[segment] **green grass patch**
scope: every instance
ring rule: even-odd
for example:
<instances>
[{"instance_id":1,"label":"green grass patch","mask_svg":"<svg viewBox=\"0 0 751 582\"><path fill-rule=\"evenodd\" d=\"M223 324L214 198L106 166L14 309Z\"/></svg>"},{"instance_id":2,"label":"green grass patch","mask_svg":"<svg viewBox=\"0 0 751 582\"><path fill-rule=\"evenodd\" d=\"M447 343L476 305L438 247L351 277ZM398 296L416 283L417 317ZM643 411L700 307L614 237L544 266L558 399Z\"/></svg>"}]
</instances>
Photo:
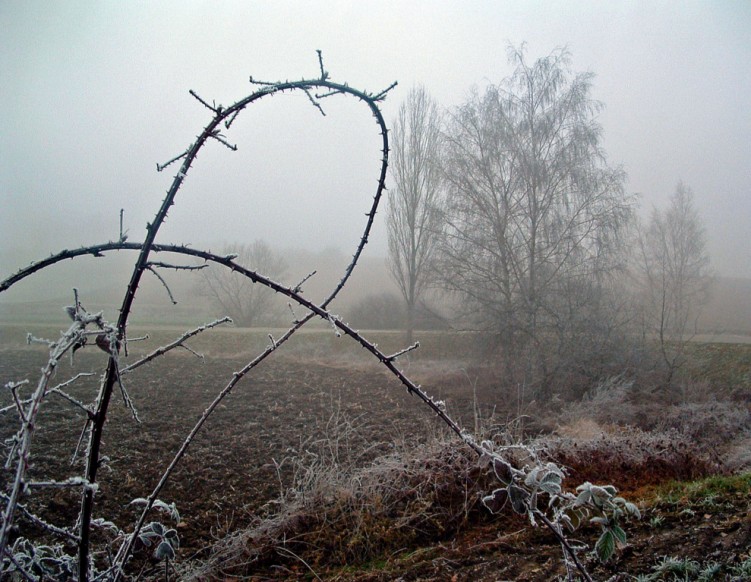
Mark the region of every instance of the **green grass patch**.
<instances>
[{"instance_id":1,"label":"green grass patch","mask_svg":"<svg viewBox=\"0 0 751 582\"><path fill-rule=\"evenodd\" d=\"M751 496L751 472L742 474L725 476L717 475L693 481L670 481L655 487L652 494L655 501L661 501L673 504L683 503L690 504L700 504L709 499L715 499L719 497L738 496Z\"/></svg>"},{"instance_id":2,"label":"green grass patch","mask_svg":"<svg viewBox=\"0 0 751 582\"><path fill-rule=\"evenodd\" d=\"M707 382L716 391L721 391L742 389L747 390L751 389L751 344L711 343L697 343L688 344L686 353L687 357L686 374L695 380Z\"/></svg>"}]
</instances>

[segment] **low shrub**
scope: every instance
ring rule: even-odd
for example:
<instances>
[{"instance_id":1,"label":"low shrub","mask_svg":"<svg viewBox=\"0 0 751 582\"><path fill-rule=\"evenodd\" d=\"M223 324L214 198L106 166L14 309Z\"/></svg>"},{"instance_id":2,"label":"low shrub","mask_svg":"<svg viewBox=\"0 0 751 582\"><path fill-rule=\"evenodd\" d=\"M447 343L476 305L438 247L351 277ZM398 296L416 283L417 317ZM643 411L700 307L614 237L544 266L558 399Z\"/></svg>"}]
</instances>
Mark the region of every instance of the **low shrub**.
<instances>
[{"instance_id":1,"label":"low shrub","mask_svg":"<svg viewBox=\"0 0 751 582\"><path fill-rule=\"evenodd\" d=\"M571 477L576 481L590 480L612 483L621 490L632 490L640 486L657 483L671 479L680 480L693 479L723 472L724 468L719 456L706 447L700 447L690 436L675 430L660 432L646 432L636 427L618 427L612 425L588 438L573 436L554 435L542 439L547 456L568 467Z\"/></svg>"},{"instance_id":2,"label":"low shrub","mask_svg":"<svg viewBox=\"0 0 751 582\"><path fill-rule=\"evenodd\" d=\"M409 446L405 442L392 452L377 458L364 467L326 461L319 451L310 451L295 459L294 481L252 526L218 541L209 558L200 564L190 563L180 575L187 580L218 580L230 576L287 574L300 568L327 568L373 562L398 550L452 538L466 527L479 521L494 519L480 502L497 483L488 469L482 468L475 454L461 442L437 438L427 444ZM603 429L575 437L556 435L538 438L524 446L509 446L509 434L497 434L493 440L505 453L514 466L526 466L530 463L529 452L564 466L574 485L584 481L613 483L621 490L672 479L691 479L719 472L719 462L694 449L686 436L674 431L652 435L633 427L613 431Z\"/></svg>"},{"instance_id":3,"label":"low shrub","mask_svg":"<svg viewBox=\"0 0 751 582\"><path fill-rule=\"evenodd\" d=\"M490 479L486 470L481 470L473 451L461 443L439 439L430 443L401 449L381 457L367 466L358 469L330 466L326 468L319 462L311 462L311 457L302 457L296 461L303 469L296 479L297 485L304 484L304 488L291 488L282 494L266 517L259 518L251 528L234 533L217 543L210 558L200 565L190 564L190 572L182 572L185 580L215 580L304 563L311 567L323 565L327 567L366 562L399 549L417 544L422 540L439 540L455 534L473 516L491 517L480 505L480 499L487 490Z\"/></svg>"}]
</instances>

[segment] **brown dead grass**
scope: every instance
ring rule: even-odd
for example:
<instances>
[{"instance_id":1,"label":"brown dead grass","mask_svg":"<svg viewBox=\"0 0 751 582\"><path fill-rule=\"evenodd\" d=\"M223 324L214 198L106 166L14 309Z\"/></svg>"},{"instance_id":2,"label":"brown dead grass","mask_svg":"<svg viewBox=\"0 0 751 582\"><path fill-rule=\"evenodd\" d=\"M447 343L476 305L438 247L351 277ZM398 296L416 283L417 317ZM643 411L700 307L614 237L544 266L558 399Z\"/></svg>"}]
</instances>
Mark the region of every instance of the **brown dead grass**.
<instances>
[{"instance_id":1,"label":"brown dead grass","mask_svg":"<svg viewBox=\"0 0 751 582\"><path fill-rule=\"evenodd\" d=\"M530 528L523 519L513 515L491 516L478 501L496 485L492 476L480 468L476 457L465 445L455 440L440 440L419 447L407 448L375 460L372 464L347 475L322 473L318 479L308 480L311 489L280 500L278 510L247 529L220 541L209 559L182 575L191 580L214 580L252 576L286 579L301 573L300 566L305 563L312 571L328 571L348 565L372 563L404 550L439 543L455 547L457 539L474 534L475 545L499 548L495 533L484 540L475 537L492 522L494 529L512 527L525 531ZM716 473L722 469L715 461L693 450L684 438L674 432L657 435L634 429L624 430L600 427L593 422L583 421L560 434L536 440L532 445L550 459L564 465L569 475L567 486L572 489L584 481L615 484L620 490L631 491L646 484L663 482L670 479L691 479ZM555 556L556 544L540 532L523 534L526 540L539 537L553 548L548 554ZM555 564L540 570L548 573L559 572L560 554ZM507 435L498 435L498 440L507 441Z\"/></svg>"}]
</instances>

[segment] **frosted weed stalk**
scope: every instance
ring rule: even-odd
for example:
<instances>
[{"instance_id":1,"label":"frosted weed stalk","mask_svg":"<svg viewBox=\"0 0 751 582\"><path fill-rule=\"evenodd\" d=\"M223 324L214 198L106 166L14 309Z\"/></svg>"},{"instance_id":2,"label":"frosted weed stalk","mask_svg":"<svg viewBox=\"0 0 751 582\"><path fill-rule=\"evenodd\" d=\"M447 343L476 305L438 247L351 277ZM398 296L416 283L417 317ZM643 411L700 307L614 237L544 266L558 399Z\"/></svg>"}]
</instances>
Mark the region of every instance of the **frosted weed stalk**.
<instances>
[{"instance_id":1,"label":"frosted weed stalk","mask_svg":"<svg viewBox=\"0 0 751 582\"><path fill-rule=\"evenodd\" d=\"M211 119L188 149L157 167L158 171L180 164L158 212L148 225L143 243L128 242L121 225L118 240L58 253L21 270L0 283L0 293L29 276L63 260L88 255L99 257L110 251L130 250L138 253L116 323L108 324L101 314L87 314L77 299L68 312L74 322L57 342L50 342L50 357L34 392L24 400L20 395L23 382L9 382L20 427L10 444L8 467L16 472L9 493L4 496L0 543L2 570L28 580L52 577L115 581L123 577L138 544L155 548L156 559L173 560L178 540L173 528L149 517L154 510L173 520L177 511L158 497L193 440L218 405L250 371L278 349L314 317L328 322L337 336L345 335L357 342L402 382L408 392L424 403L485 462L491 465L501 485L483 500L490 510L498 511L509 501L513 510L550 529L561 544L571 580L576 569L587 581L591 579L564 533L564 526L575 529L585 518L601 526L604 532L597 545L598 554L605 559L625 537L619 523L626 514L638 514L634 507L617 497L613 488L584 484L576 496L562 490L563 471L551 464L541 464L533 454L526 465L517 467L506 459L504 449L495 449L486 441L480 443L449 416L443 404L434 400L397 367L397 358L420 346L416 344L388 356L328 309L330 304L348 281L367 242L385 186L389 150L387 128L378 105L396 83L375 94L331 81L318 51L319 77L297 81L267 82L250 79L255 92L228 107L207 102L191 90L190 94L211 113ZM302 283L288 287L237 263L234 255L223 256L182 245L155 244L155 239L200 149L212 140L233 151L238 149L224 134L246 107L263 98L302 90L316 110L325 116L322 101L336 95L352 96L366 105L376 121L382 142L382 155L376 189L360 241L340 280L320 305L302 296ZM112 523L93 518L98 486L98 470L108 462L101 452L105 421L113 393L117 390L137 422L137 411L124 383L120 357L128 351L127 323L144 273L151 272L164 284L171 302L175 301L158 269L190 270L203 268L151 260L155 252L197 258L231 270L286 297L305 313L295 315L291 326L231 377L200 417L149 494L135 501L144 507L130 532L124 532ZM43 484L26 479L32 452L32 438L39 410L49 393L55 393L87 414L81 440L84 465L82 474L60 482ZM94 401L85 405L66 394L62 385L48 388L61 356L85 347L93 334L96 345L107 354L107 365ZM57 526L41 518L30 518L21 504L21 498L42 486L81 489L81 503L77 519L70 527ZM25 537L25 530L14 531L21 515L62 540L60 545L45 545ZM185 342L191 336L225 322L225 318L192 331L133 365L131 370L177 347L189 349ZM105 529L116 551L108 552L94 547L92 532ZM164 575L169 576L169 562ZM547 507L539 503L546 498Z\"/></svg>"}]
</instances>

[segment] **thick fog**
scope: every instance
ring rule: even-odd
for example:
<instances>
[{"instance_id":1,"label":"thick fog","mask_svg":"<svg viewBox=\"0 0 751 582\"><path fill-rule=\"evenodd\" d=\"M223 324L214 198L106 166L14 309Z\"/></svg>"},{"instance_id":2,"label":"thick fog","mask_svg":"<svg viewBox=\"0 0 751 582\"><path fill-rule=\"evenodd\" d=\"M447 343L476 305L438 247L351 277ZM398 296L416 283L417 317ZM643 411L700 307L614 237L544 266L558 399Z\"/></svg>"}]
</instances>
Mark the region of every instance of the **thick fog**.
<instances>
[{"instance_id":1,"label":"thick fog","mask_svg":"<svg viewBox=\"0 0 751 582\"><path fill-rule=\"evenodd\" d=\"M252 92L248 77L271 81L318 76L317 48L322 50L331 79L376 92L398 81L382 108L389 123L412 84L421 83L445 109L459 105L473 86L499 82L512 69L506 60L506 45L527 42L530 61L564 45L571 50L574 70L596 73L593 96L606 105L599 118L610 164L622 164L628 174L627 191L640 194L643 212L664 204L680 179L692 188L706 227L714 270L721 275L751 277L751 111L751 4L743 2L389 2L179 2L152 3L7 1L0 4L0 117L0 278L53 251L118 238L120 208L131 240L141 240L177 168L158 173L155 166L184 151L211 116L188 92L191 88L208 101L227 105ZM380 144L377 126L364 105L338 97L324 101L325 118L300 94L268 98L247 109L226 137L240 148L235 153L216 143L210 144L194 165L158 240L216 248L225 242L264 239L277 248L299 247L311 251L354 248L376 185ZM365 256L387 255L383 210Z\"/></svg>"}]
</instances>

